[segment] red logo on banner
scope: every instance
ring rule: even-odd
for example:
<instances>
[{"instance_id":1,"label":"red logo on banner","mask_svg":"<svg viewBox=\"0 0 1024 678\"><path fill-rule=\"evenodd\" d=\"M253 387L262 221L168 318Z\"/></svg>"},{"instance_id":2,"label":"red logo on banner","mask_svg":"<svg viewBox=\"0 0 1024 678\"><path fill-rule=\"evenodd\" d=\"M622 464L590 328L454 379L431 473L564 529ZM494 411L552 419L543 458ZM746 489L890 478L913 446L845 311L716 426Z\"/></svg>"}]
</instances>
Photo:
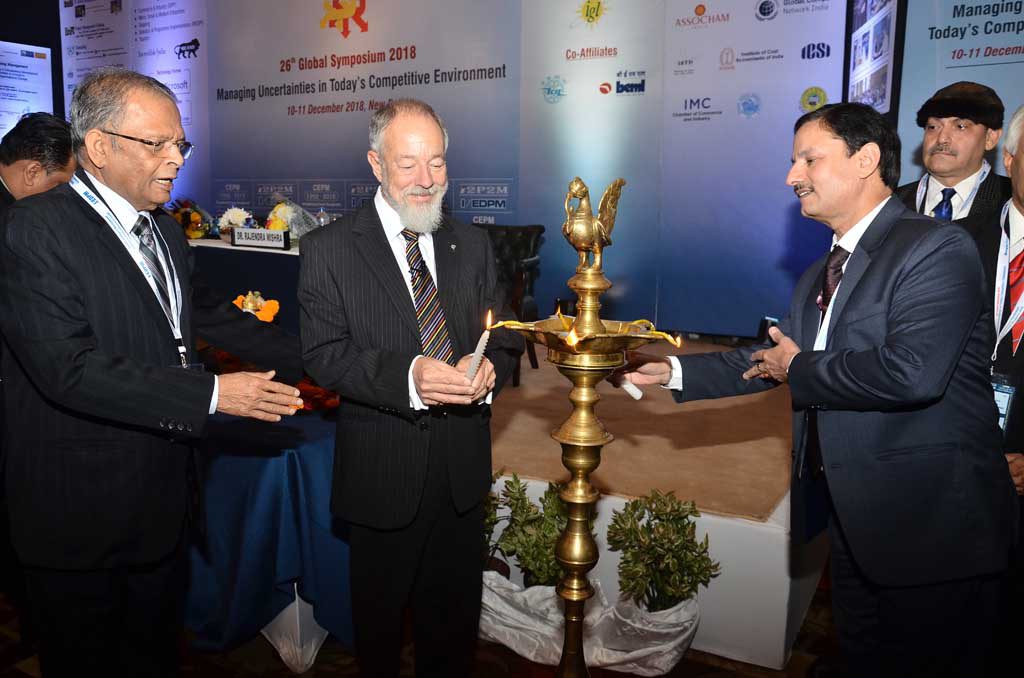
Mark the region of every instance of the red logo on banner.
<instances>
[{"instance_id":1,"label":"red logo on banner","mask_svg":"<svg viewBox=\"0 0 1024 678\"><path fill-rule=\"evenodd\" d=\"M323 0L324 15L320 22L320 28L338 28L342 36L347 38L351 32L349 24L350 20L356 24L361 32L368 32L368 23L362 18L366 7L366 0Z\"/></svg>"},{"instance_id":2,"label":"red logo on banner","mask_svg":"<svg viewBox=\"0 0 1024 678\"><path fill-rule=\"evenodd\" d=\"M612 87L610 83L604 81L599 87L599 91L603 94L607 94L611 92Z\"/></svg>"}]
</instances>

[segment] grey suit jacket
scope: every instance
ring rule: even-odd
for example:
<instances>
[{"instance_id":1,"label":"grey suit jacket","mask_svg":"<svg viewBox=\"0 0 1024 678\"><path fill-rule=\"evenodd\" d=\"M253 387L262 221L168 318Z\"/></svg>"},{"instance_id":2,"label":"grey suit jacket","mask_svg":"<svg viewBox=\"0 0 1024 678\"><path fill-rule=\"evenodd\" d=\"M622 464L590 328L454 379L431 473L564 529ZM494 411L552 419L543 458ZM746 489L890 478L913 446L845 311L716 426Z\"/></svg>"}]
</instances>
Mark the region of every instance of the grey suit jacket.
<instances>
[{"instance_id":1,"label":"grey suit jacket","mask_svg":"<svg viewBox=\"0 0 1024 678\"><path fill-rule=\"evenodd\" d=\"M431 408L432 413L414 411L409 405L408 369L414 357L421 353L419 330L413 302L372 203L354 215L347 216L303 238L299 291L301 334L306 370L319 384L338 392L343 400L338 414L332 507L334 514L349 521L378 528L396 528L408 524L414 517L422 494L429 454L445 454L453 498L458 509L464 511L482 500L490 487L490 410L487 406ZM438 293L456 356L471 354L482 331L488 309L504 320L512 317L497 286L494 258L487 234L446 217L440 229L433 234ZM523 345L520 337L502 329L492 332L486 355L495 367L498 390L510 374ZM448 433L448 445L431 445L431 428L442 425Z\"/></svg>"},{"instance_id":2,"label":"grey suit jacket","mask_svg":"<svg viewBox=\"0 0 1024 678\"><path fill-rule=\"evenodd\" d=\"M806 412L815 409L828 489L853 554L866 576L881 585L915 585L1004 570L1016 530L1016 498L1000 448L1000 436L988 373L993 334L991 312L984 302L985 284L977 249L963 230L911 212L892 198L874 219L851 256L835 298L825 351L813 351L820 315L815 302L823 276L824 256L801 277L781 329L802 348L788 369L793 408L794 485L805 480ZM755 347L724 353L682 357L683 390L675 395L679 401L757 392L772 385L760 380L741 380Z\"/></svg>"}]
</instances>

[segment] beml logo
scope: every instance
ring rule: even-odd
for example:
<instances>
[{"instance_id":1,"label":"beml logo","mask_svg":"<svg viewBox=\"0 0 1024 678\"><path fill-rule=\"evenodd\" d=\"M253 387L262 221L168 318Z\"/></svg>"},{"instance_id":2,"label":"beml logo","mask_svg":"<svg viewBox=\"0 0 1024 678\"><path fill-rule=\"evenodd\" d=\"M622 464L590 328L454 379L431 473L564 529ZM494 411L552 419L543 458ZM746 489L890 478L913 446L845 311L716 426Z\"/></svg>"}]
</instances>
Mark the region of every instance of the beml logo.
<instances>
[{"instance_id":1,"label":"beml logo","mask_svg":"<svg viewBox=\"0 0 1024 678\"><path fill-rule=\"evenodd\" d=\"M607 94L611 92L612 87L610 83L604 81L599 87L599 91L603 94Z\"/></svg>"}]
</instances>

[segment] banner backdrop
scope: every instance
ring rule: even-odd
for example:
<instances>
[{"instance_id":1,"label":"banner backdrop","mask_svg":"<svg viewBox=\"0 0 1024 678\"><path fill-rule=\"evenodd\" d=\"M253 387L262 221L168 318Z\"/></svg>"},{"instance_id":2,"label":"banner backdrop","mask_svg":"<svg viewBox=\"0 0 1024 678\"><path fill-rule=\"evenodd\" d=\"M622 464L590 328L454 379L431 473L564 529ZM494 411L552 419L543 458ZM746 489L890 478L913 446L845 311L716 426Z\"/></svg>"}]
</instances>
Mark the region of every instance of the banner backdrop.
<instances>
[{"instance_id":1,"label":"banner backdrop","mask_svg":"<svg viewBox=\"0 0 1024 678\"><path fill-rule=\"evenodd\" d=\"M518 137L519 3L483 3L467 0L427 3L374 0L344 3L351 11L325 10L323 2L278 2L274 0L249 0L241 12L239 2L209 3L211 34L218 36L210 52L213 205L217 212L234 204L263 214L273 207L273 193L288 197L314 211L322 208L331 213L349 212L372 198L377 185L367 162L367 125L371 112L395 97L415 97L431 102L450 130L448 203L456 216L466 221L515 223Z\"/></svg>"},{"instance_id":2,"label":"banner backdrop","mask_svg":"<svg viewBox=\"0 0 1024 678\"><path fill-rule=\"evenodd\" d=\"M430 101L450 128L448 207L464 222L546 225L536 296L542 313L549 312L575 266L575 254L561 236L567 183L577 174L588 184L595 209L606 186L618 176L626 179L605 270L615 286L605 297L605 318L649 318L664 327L709 333L752 335L762 314L783 314L798 273L827 248L828 231L801 218L792 192L783 185L791 150L792 124L803 111L840 98L845 4L840 0L645 0L527 0L499 3L468 0L422 3L387 0L60 0L67 96L88 70L100 65L122 65L154 75L179 94L186 135L198 148L175 184L176 197L193 197L216 214L235 204L265 215L280 194L315 212L348 213L372 198L376 185L366 160L369 113L394 97L411 96Z\"/></svg>"},{"instance_id":3,"label":"banner backdrop","mask_svg":"<svg viewBox=\"0 0 1024 678\"><path fill-rule=\"evenodd\" d=\"M802 113L841 99L845 3L835 0L808 0L804 2L721 2L696 5L685 0L668 0L663 27L666 71L662 114L664 158L661 191L664 198L658 260L661 271L658 318L686 319L686 327L719 333L750 336L756 333L758 320L765 315L780 317L787 311L793 286L809 263L827 251L831 231L802 217L793 191L784 184L792 153L793 124Z\"/></svg>"},{"instance_id":4,"label":"banner backdrop","mask_svg":"<svg viewBox=\"0 0 1024 678\"><path fill-rule=\"evenodd\" d=\"M1000 2L933 0L929 2L909 2L907 17L902 86L899 116L899 131L903 144L901 184L916 180L924 171L921 159L921 143L923 132L916 124L916 111L938 89L959 80L974 81L991 87L1000 95L1006 110L1004 125L1024 101L1024 0L1013 0ZM1001 145L990 158L995 171L1003 175Z\"/></svg>"}]
</instances>

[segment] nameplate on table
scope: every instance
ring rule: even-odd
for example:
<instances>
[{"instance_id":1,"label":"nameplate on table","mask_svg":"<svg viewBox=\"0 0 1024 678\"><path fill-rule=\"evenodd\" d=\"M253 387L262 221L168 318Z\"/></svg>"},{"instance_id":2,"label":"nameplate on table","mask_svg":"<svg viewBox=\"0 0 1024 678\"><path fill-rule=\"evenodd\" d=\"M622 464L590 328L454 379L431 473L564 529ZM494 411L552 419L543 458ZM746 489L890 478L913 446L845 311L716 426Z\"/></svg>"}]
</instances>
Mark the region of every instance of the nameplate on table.
<instances>
[{"instance_id":1,"label":"nameplate on table","mask_svg":"<svg viewBox=\"0 0 1024 678\"><path fill-rule=\"evenodd\" d=\"M290 250L290 238L289 231L254 228L233 228L232 233L232 245L242 247L255 247Z\"/></svg>"}]
</instances>

